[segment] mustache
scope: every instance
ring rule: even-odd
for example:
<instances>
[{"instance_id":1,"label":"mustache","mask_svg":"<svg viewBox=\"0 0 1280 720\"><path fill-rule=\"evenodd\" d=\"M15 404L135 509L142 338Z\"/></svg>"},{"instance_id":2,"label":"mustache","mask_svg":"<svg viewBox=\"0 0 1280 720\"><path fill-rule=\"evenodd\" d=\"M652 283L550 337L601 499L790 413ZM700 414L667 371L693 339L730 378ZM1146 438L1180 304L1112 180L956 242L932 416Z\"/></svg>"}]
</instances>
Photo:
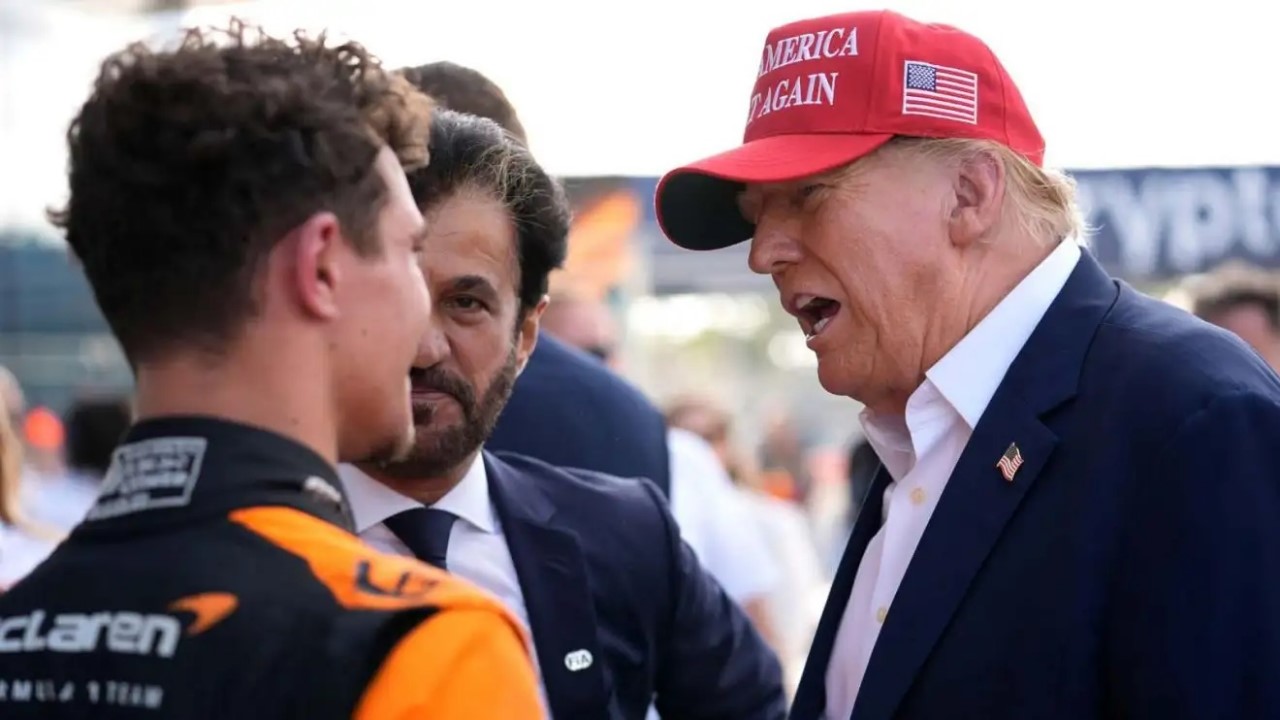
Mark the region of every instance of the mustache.
<instances>
[{"instance_id":1,"label":"mustache","mask_svg":"<svg viewBox=\"0 0 1280 720\"><path fill-rule=\"evenodd\" d=\"M419 392L438 392L450 395L460 402L464 408L470 407L474 402L474 393L470 385L463 379L439 367L429 368L412 368L409 375L412 389Z\"/></svg>"}]
</instances>

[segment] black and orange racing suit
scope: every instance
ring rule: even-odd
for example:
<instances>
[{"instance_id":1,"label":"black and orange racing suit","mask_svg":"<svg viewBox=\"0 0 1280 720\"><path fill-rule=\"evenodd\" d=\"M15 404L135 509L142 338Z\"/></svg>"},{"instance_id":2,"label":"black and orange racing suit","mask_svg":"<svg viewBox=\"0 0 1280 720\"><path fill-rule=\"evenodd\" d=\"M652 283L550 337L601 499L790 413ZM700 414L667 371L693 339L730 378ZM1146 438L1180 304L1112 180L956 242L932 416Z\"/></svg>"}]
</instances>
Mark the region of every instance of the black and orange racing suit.
<instances>
[{"instance_id":1,"label":"black and orange racing suit","mask_svg":"<svg viewBox=\"0 0 1280 720\"><path fill-rule=\"evenodd\" d=\"M463 582L415 560L378 554L349 532L350 516L334 469L315 453L278 435L232 423L202 418L165 418L137 424L117 451L96 506L49 559L0 598L0 719L49 718L387 719L510 720L542 717L531 661L519 626L498 603Z\"/></svg>"}]
</instances>

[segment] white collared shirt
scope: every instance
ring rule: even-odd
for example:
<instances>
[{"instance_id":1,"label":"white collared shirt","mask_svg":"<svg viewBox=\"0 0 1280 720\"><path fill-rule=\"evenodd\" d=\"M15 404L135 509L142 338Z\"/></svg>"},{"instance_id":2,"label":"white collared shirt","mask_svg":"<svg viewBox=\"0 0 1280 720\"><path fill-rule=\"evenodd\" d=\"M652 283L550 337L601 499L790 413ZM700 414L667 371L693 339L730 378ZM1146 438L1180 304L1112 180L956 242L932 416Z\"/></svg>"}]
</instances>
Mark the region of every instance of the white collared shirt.
<instances>
[{"instance_id":1,"label":"white collared shirt","mask_svg":"<svg viewBox=\"0 0 1280 720\"><path fill-rule=\"evenodd\" d=\"M482 454L477 454L475 461L459 483L431 507L450 512L458 517L450 533L446 561L449 572L474 584L494 595L517 617L532 639L528 613L512 557L499 520L491 502L487 475ZM406 556L414 555L382 522L404 510L422 507L422 503L400 494L377 481L353 466L343 465L339 470L351 507L357 532L367 544L384 552ZM550 718L536 651L529 648L537 672L544 710Z\"/></svg>"},{"instance_id":2,"label":"white collared shirt","mask_svg":"<svg viewBox=\"0 0 1280 720\"><path fill-rule=\"evenodd\" d=\"M926 379L908 399L904 416L874 415L864 410L861 419L867 437L892 479L884 493L882 526L869 542L857 571L851 595L840 624L826 674L826 717L830 720L846 720L850 716L881 628L937 502L974 430L1011 365L1071 275L1082 253L1074 239L1064 240L947 354L926 372Z\"/></svg>"},{"instance_id":3,"label":"white collared shirt","mask_svg":"<svg viewBox=\"0 0 1280 720\"><path fill-rule=\"evenodd\" d=\"M670 428L666 434L670 464L670 509L680 529L681 537L695 553L704 569L717 580L728 595L740 604L763 599L776 590L781 580L781 572L773 560L771 550L746 503L712 447L698 435L679 428Z\"/></svg>"}]
</instances>

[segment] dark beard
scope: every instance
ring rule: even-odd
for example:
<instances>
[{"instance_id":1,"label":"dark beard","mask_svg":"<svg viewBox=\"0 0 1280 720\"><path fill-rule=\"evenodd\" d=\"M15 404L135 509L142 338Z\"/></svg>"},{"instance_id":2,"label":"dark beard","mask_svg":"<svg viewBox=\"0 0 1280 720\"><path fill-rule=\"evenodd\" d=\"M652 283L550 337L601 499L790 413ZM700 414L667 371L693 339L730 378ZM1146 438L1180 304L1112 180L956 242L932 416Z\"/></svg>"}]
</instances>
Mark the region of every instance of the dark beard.
<instances>
[{"instance_id":1,"label":"dark beard","mask_svg":"<svg viewBox=\"0 0 1280 720\"><path fill-rule=\"evenodd\" d=\"M414 420L416 431L412 449L395 461L375 463L377 473L388 479L412 480L431 479L444 477L466 460L487 440L510 396L518 373L516 353L513 347L505 363L494 376L481 397L477 400L474 389L460 378L434 368L425 372L418 381L421 385L451 395L462 409L463 421L450 427L433 428L430 412L415 413Z\"/></svg>"}]
</instances>

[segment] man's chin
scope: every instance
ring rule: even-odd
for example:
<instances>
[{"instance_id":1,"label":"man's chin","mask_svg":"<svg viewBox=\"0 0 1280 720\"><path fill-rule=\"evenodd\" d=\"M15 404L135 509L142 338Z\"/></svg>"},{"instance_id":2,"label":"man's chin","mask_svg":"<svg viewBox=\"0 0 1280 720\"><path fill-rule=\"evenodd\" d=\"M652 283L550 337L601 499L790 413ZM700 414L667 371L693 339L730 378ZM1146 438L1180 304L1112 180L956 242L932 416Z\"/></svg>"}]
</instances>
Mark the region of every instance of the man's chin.
<instances>
[{"instance_id":1,"label":"man's chin","mask_svg":"<svg viewBox=\"0 0 1280 720\"><path fill-rule=\"evenodd\" d=\"M377 463L377 469L380 475L404 480L415 479L428 479L448 474L477 451L480 446L470 441L461 428L451 428L443 431L435 430L429 432L424 428L418 427L407 451Z\"/></svg>"}]
</instances>

